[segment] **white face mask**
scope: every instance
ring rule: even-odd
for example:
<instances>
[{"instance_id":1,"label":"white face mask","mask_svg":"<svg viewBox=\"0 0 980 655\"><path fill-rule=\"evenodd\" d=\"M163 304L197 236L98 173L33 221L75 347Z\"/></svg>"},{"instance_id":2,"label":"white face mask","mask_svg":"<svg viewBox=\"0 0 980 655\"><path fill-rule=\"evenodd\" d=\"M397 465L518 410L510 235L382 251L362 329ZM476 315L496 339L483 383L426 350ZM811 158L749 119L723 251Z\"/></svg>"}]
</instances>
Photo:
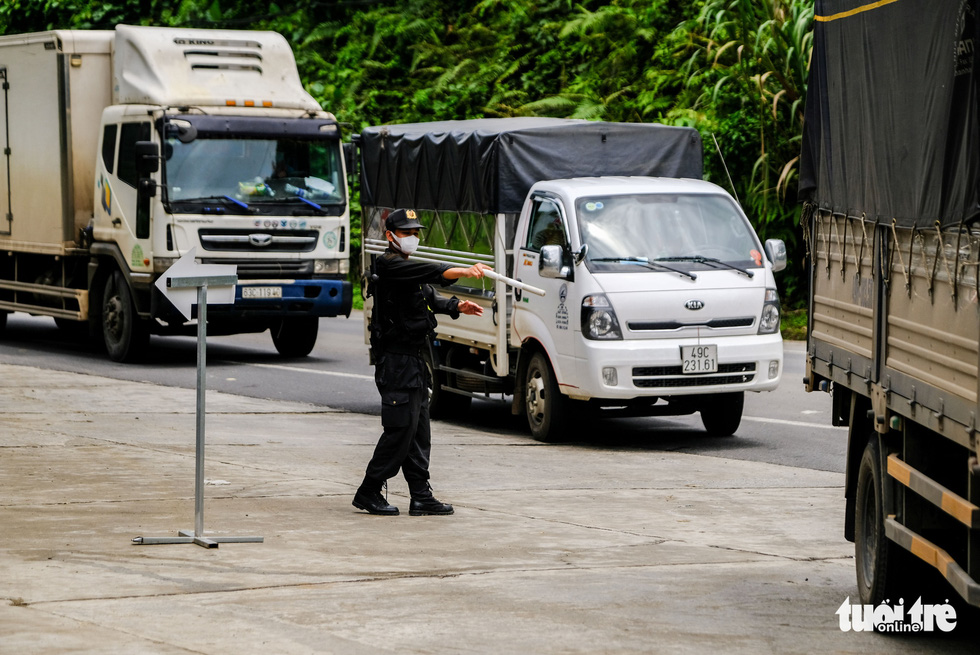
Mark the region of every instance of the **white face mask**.
<instances>
[{"instance_id":1,"label":"white face mask","mask_svg":"<svg viewBox=\"0 0 980 655\"><path fill-rule=\"evenodd\" d=\"M392 232L392 240L396 248L406 255L410 255L416 251L419 245L420 241L419 237L413 236L399 237Z\"/></svg>"}]
</instances>

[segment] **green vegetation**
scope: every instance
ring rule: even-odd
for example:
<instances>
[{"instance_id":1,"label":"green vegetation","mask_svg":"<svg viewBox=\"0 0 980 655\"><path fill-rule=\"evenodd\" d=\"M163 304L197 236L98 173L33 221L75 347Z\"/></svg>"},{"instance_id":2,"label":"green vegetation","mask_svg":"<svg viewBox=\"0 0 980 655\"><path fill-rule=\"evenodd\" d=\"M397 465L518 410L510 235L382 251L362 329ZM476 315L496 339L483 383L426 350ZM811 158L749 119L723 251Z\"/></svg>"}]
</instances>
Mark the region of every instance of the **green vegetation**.
<instances>
[{"instance_id":1,"label":"green vegetation","mask_svg":"<svg viewBox=\"0 0 980 655\"><path fill-rule=\"evenodd\" d=\"M807 336L807 330L808 314L806 309L797 309L784 312L781 318L781 332L783 339L788 340L805 341Z\"/></svg>"},{"instance_id":2,"label":"green vegetation","mask_svg":"<svg viewBox=\"0 0 980 655\"><path fill-rule=\"evenodd\" d=\"M762 238L783 238L787 243L791 266L779 275L784 307L802 307L806 294L803 243L800 237L795 192L813 8L807 0L429 0L297 0L282 4L241 0L8 0L0 5L0 33L18 33L57 28L110 29L119 22L209 28L268 29L283 33L293 46L308 91L352 131L382 123L532 115L626 121L658 122L696 127L704 136L705 177L735 192ZM353 206L354 248L359 248L357 207ZM716 139L726 165L715 151Z\"/></svg>"}]
</instances>

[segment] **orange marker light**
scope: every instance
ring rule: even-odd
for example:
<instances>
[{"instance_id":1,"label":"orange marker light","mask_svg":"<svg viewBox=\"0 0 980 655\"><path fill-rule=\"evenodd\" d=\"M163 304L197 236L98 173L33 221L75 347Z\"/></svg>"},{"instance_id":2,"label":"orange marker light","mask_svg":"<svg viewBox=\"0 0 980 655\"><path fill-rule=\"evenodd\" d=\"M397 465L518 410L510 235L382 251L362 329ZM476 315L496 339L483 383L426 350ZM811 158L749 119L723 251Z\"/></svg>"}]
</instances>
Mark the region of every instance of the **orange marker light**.
<instances>
[{"instance_id":1,"label":"orange marker light","mask_svg":"<svg viewBox=\"0 0 980 655\"><path fill-rule=\"evenodd\" d=\"M255 102L251 100L245 100L243 104L247 107L253 107L255 106Z\"/></svg>"},{"instance_id":2,"label":"orange marker light","mask_svg":"<svg viewBox=\"0 0 980 655\"><path fill-rule=\"evenodd\" d=\"M232 100L226 100L226 106L236 106L236 101Z\"/></svg>"}]
</instances>

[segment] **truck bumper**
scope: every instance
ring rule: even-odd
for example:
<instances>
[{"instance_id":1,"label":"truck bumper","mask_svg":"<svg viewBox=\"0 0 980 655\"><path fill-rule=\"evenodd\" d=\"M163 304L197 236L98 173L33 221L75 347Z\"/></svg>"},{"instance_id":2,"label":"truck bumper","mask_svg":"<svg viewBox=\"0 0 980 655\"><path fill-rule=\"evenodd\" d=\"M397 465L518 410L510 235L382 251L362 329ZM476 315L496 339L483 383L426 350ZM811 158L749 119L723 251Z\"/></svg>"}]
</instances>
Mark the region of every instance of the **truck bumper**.
<instances>
[{"instance_id":1,"label":"truck bumper","mask_svg":"<svg viewBox=\"0 0 980 655\"><path fill-rule=\"evenodd\" d=\"M260 320L293 317L322 317L349 316L352 308L353 290L350 281L323 279L319 280L286 280L279 282L270 280L257 284L249 280L243 280L236 286L234 304L228 305L209 304L208 311L209 318L217 320L227 319L244 320L256 319ZM153 287L153 315L166 323L185 323L184 319L175 308L157 289ZM282 297L243 297L244 288L268 290L280 289ZM260 296L267 292L271 296L274 292L258 291ZM195 304L192 315L197 316L197 309Z\"/></svg>"},{"instance_id":2,"label":"truck bumper","mask_svg":"<svg viewBox=\"0 0 980 655\"><path fill-rule=\"evenodd\" d=\"M584 357L563 361L560 385L563 392L575 398L626 400L647 397L687 396L742 391L768 391L776 388L781 378L783 366L783 347L779 333L771 335L755 335L728 337L702 337L701 344L717 345L718 372L703 374L682 374L681 346L698 345L698 339L675 339L608 341L584 341Z\"/></svg>"},{"instance_id":3,"label":"truck bumper","mask_svg":"<svg viewBox=\"0 0 980 655\"><path fill-rule=\"evenodd\" d=\"M352 308L353 291L351 283L346 280L291 280L286 283L279 284L272 281L256 284L244 279L236 286L234 306L216 307L216 312L224 315L228 313L246 318L253 317L276 317L299 316L334 317L340 315L349 316ZM248 288L261 293L264 289L281 289L281 297L244 297Z\"/></svg>"}]
</instances>

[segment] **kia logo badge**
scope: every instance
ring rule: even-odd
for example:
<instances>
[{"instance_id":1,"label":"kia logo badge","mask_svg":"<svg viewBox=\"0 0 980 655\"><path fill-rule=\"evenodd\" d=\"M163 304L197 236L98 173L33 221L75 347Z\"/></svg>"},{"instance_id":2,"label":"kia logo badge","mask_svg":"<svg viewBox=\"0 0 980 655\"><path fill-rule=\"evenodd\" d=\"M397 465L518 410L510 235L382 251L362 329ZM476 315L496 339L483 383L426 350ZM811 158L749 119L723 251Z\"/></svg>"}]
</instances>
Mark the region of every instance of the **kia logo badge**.
<instances>
[{"instance_id":1,"label":"kia logo badge","mask_svg":"<svg viewBox=\"0 0 980 655\"><path fill-rule=\"evenodd\" d=\"M262 233L255 233L249 235L249 241L253 246L260 247L264 247L269 245L272 241L272 237L270 234Z\"/></svg>"},{"instance_id":2,"label":"kia logo badge","mask_svg":"<svg viewBox=\"0 0 980 655\"><path fill-rule=\"evenodd\" d=\"M685 308L694 311L699 310L704 308L704 302L699 300L690 300L685 303Z\"/></svg>"}]
</instances>

